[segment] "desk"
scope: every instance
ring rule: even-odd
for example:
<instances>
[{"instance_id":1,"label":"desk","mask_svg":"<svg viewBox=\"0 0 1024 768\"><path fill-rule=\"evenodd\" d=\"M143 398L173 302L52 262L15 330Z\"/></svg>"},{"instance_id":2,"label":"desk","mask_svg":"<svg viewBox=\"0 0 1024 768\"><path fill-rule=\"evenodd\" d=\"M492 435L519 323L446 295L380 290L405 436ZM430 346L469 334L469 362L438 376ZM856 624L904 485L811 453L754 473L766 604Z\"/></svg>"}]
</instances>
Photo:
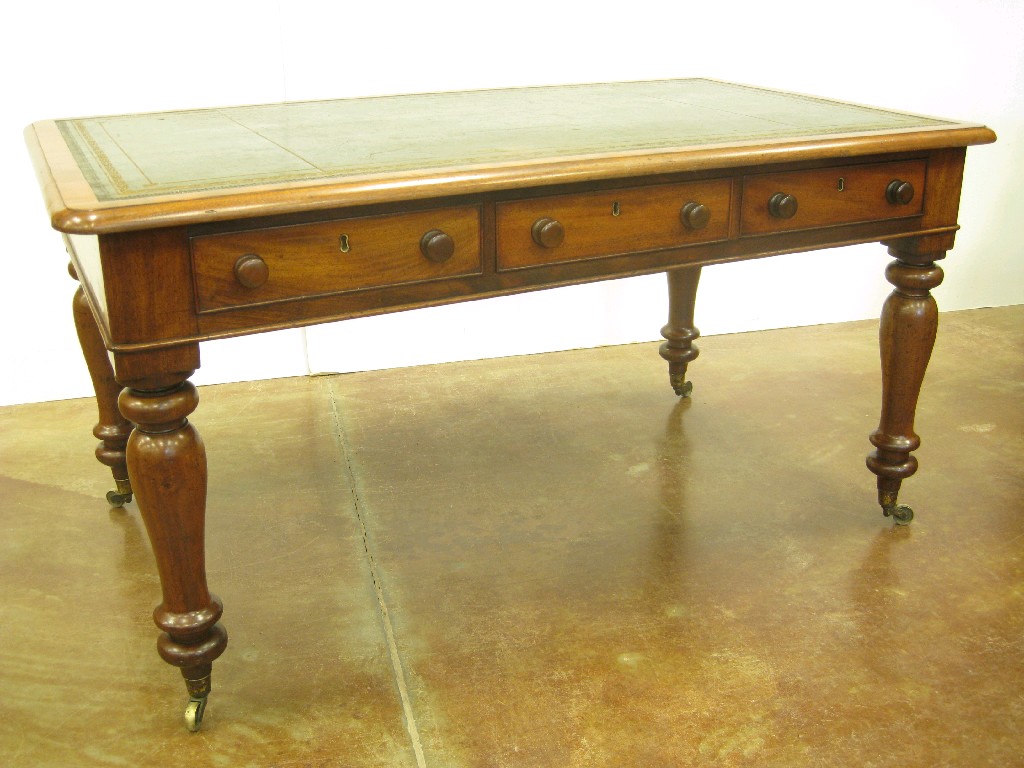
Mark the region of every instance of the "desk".
<instances>
[{"instance_id":1,"label":"desk","mask_svg":"<svg viewBox=\"0 0 1024 768\"><path fill-rule=\"evenodd\" d=\"M936 332L937 307L929 292L943 280L938 262L953 245L966 147L996 140L986 127L705 80L681 80L387 97L40 122L28 127L27 137L53 227L65 234L73 274L80 282L73 313L98 400L97 457L112 470L116 488L107 497L114 506L136 499L156 555L164 599L154 612L160 657L181 670L190 696L186 717L190 729L199 728L210 689L212 663L227 647L221 603L207 588L204 549L206 463L203 443L188 418L199 402L189 378L198 367L203 340L659 271L668 274L669 312L661 349L676 395L688 395L687 366L697 355L693 307L703 265L879 240L894 258L885 274L895 288L883 307L881 324L882 408L867 466L876 475L882 512L905 524L913 513L896 499L902 480L916 472L914 410Z\"/></svg>"}]
</instances>

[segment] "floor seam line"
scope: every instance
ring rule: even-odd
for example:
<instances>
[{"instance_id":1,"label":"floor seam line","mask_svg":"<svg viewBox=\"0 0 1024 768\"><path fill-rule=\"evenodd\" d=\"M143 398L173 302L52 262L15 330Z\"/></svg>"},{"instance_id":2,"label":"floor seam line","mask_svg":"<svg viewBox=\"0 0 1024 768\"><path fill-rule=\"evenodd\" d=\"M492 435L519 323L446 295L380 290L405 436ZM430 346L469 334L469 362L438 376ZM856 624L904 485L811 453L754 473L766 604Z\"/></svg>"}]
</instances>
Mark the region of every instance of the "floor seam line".
<instances>
[{"instance_id":1,"label":"floor seam line","mask_svg":"<svg viewBox=\"0 0 1024 768\"><path fill-rule=\"evenodd\" d=\"M394 629L384 596L381 582L376 563L369 546L368 533L363 513L364 505L357 488L356 477L351 461L351 452L341 420L340 413L333 389L328 383L328 391L335 428L340 444L356 517L375 592L387 643L395 681L398 688L406 723L406 728L411 741L418 768L426 768L426 762L415 718L410 695L398 647Z\"/></svg>"}]
</instances>

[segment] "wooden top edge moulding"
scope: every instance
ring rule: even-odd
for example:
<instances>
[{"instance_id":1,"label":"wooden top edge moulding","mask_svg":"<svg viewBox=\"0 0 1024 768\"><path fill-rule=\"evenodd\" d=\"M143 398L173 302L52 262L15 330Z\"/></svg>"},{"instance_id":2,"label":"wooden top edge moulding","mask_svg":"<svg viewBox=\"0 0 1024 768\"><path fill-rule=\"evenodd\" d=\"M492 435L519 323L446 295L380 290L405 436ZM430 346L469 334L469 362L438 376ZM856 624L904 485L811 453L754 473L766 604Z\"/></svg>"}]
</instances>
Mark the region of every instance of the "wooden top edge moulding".
<instances>
[{"instance_id":1,"label":"wooden top edge moulding","mask_svg":"<svg viewBox=\"0 0 1024 768\"><path fill-rule=\"evenodd\" d=\"M704 79L690 79L458 92L304 102L48 121L33 124L25 131L54 228L69 233L100 233L573 182L836 157L923 150L992 142L996 134L981 126Z\"/></svg>"}]
</instances>

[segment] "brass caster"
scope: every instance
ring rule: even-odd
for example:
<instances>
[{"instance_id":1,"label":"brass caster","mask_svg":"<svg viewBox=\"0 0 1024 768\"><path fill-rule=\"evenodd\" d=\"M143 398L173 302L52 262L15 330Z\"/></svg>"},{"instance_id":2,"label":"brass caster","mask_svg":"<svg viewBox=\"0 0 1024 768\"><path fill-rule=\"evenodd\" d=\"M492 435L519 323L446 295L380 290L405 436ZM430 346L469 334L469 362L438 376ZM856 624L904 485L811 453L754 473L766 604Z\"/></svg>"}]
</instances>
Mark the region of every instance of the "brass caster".
<instances>
[{"instance_id":1,"label":"brass caster","mask_svg":"<svg viewBox=\"0 0 1024 768\"><path fill-rule=\"evenodd\" d=\"M676 395L682 398L688 397L691 393L693 389L693 384L689 381L684 381L682 376L679 377L670 375L670 383Z\"/></svg>"},{"instance_id":2,"label":"brass caster","mask_svg":"<svg viewBox=\"0 0 1024 768\"><path fill-rule=\"evenodd\" d=\"M109 491L106 495L106 499L111 506L116 508L121 507L132 500L132 488L129 479L117 479L115 476L115 490Z\"/></svg>"},{"instance_id":3,"label":"brass caster","mask_svg":"<svg viewBox=\"0 0 1024 768\"><path fill-rule=\"evenodd\" d=\"M122 493L112 490L107 492L106 499L109 505L116 508L121 507L132 501L132 492Z\"/></svg>"},{"instance_id":4,"label":"brass caster","mask_svg":"<svg viewBox=\"0 0 1024 768\"><path fill-rule=\"evenodd\" d=\"M883 514L888 517L892 517L894 521L897 525L908 525L913 519L914 513L911 507L903 504L888 505L883 507Z\"/></svg>"},{"instance_id":5,"label":"brass caster","mask_svg":"<svg viewBox=\"0 0 1024 768\"><path fill-rule=\"evenodd\" d=\"M199 731L207 702L207 697L191 697L184 714L186 725L189 731L194 733Z\"/></svg>"}]
</instances>

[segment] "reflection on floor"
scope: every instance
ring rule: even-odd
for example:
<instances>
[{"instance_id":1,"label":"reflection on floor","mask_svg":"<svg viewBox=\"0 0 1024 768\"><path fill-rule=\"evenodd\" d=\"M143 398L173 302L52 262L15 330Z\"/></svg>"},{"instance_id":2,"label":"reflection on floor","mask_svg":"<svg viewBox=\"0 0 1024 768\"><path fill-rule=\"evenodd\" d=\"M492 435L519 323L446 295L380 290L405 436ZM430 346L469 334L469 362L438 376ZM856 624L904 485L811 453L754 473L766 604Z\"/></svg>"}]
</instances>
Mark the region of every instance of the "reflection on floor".
<instances>
[{"instance_id":1,"label":"reflection on floor","mask_svg":"<svg viewBox=\"0 0 1024 768\"><path fill-rule=\"evenodd\" d=\"M1020 766L1024 742L1024 306L945 314L919 410L920 470L901 495L918 513L912 526L897 529L880 515L864 460L877 418L878 364L872 322L707 338L692 369L693 399L677 401L653 344L333 377L207 387L194 417L209 453L208 569L211 586L224 600L230 648L214 668L214 692L201 733L190 736L181 723L185 697L179 674L158 660L150 611L160 598L152 556L135 507L108 511L102 499L110 478L92 456L92 403L81 400L0 409L0 691L0 748L6 766L556 766Z\"/></svg>"}]
</instances>

